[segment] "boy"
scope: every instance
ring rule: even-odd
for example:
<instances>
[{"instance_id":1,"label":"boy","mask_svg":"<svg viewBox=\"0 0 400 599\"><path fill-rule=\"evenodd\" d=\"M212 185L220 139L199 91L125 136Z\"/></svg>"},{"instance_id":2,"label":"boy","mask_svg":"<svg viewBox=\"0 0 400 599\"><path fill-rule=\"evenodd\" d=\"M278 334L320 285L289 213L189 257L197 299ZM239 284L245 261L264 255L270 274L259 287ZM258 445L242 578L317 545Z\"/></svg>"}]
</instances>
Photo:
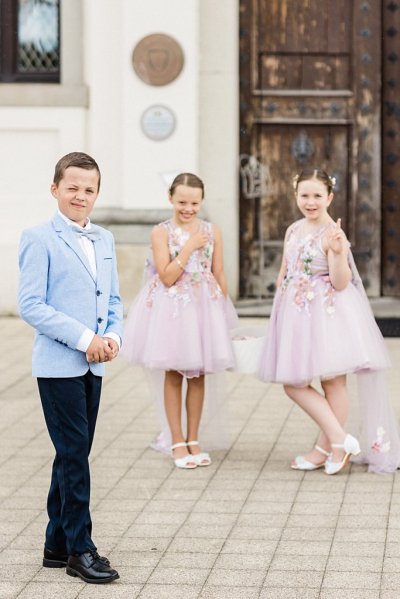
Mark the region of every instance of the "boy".
<instances>
[{"instance_id":1,"label":"boy","mask_svg":"<svg viewBox=\"0 0 400 599\"><path fill-rule=\"evenodd\" d=\"M73 152L60 159L56 166L51 192L58 202L58 212L51 222L23 231L20 247L20 280L19 303L21 317L36 329L32 360L33 376L37 377L39 392L48 431L56 451L47 505L49 520L46 531L43 567L66 567L67 574L79 577L87 583L108 583L120 577L106 558L100 557L91 538L89 453L92 444L99 405L104 362L112 360L119 352L122 316L122 307L119 295L114 242L111 233L90 223L89 217L99 193L100 181L100 170L94 159L82 152Z\"/></svg>"}]
</instances>

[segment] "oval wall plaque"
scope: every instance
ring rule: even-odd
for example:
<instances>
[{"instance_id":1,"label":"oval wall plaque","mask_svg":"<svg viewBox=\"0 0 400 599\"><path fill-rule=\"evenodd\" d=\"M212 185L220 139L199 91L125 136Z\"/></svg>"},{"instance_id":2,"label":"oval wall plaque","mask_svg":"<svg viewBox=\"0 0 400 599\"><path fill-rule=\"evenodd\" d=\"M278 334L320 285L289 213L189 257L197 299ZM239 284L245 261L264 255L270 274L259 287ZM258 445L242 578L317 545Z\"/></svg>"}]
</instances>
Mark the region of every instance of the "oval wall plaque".
<instances>
[{"instance_id":1,"label":"oval wall plaque","mask_svg":"<svg viewBox=\"0 0 400 599\"><path fill-rule=\"evenodd\" d=\"M173 112L168 107L160 105L153 105L146 109L142 115L141 120L141 126L143 131L147 137L153 140L159 141L167 139L173 133L176 124L176 120Z\"/></svg>"},{"instance_id":2,"label":"oval wall plaque","mask_svg":"<svg viewBox=\"0 0 400 599\"><path fill-rule=\"evenodd\" d=\"M183 68L184 58L183 51L179 43L169 35L157 33L146 36L140 40L134 49L132 57L132 62L134 70L141 80L150 85L159 86L165 85L171 82L177 78Z\"/></svg>"}]
</instances>

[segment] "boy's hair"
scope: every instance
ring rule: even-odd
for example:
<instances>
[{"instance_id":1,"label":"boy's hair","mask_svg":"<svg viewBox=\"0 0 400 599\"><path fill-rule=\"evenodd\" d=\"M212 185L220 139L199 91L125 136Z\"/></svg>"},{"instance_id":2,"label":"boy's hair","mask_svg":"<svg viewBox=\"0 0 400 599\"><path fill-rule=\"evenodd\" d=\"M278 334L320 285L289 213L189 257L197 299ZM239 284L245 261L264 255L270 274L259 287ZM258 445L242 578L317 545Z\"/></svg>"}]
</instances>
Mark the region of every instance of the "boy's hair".
<instances>
[{"instance_id":1,"label":"boy's hair","mask_svg":"<svg viewBox=\"0 0 400 599\"><path fill-rule=\"evenodd\" d=\"M66 169L70 167L76 167L88 170L96 170L98 174L98 192L100 188L101 176L99 167L96 161L92 157L85 153L81 152L72 152L62 157L56 164L53 181L55 185L58 185L64 175Z\"/></svg>"},{"instance_id":2,"label":"boy's hair","mask_svg":"<svg viewBox=\"0 0 400 599\"><path fill-rule=\"evenodd\" d=\"M201 189L202 193L202 198L204 198L204 185L202 180L198 176L191 173L182 173L177 175L173 181L169 189L169 194L171 198L174 193L176 188L180 185L185 185L189 187L197 188Z\"/></svg>"}]
</instances>

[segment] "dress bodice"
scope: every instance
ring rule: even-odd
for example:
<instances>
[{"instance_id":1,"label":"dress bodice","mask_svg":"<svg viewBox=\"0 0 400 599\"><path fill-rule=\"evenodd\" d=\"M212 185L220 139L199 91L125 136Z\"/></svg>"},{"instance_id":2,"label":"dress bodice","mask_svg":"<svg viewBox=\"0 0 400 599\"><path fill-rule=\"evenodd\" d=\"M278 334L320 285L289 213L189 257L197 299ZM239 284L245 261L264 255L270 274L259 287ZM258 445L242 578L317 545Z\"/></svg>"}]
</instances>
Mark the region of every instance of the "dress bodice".
<instances>
[{"instance_id":1,"label":"dress bodice","mask_svg":"<svg viewBox=\"0 0 400 599\"><path fill-rule=\"evenodd\" d=\"M211 299L215 300L223 296L221 289L212 272L212 261L214 245L213 227L211 223L200 220L200 230L207 235L208 239L204 246L192 252L182 273L173 285L166 287L162 284L152 259L146 259L146 270L149 283L147 301L148 306L152 305L157 290L162 289L168 298L172 300L175 306L174 317L179 315L179 310L193 300L193 294L203 286L207 288L207 294ZM190 237L190 233L175 225L171 219L160 223L168 232L168 247L171 260L176 258Z\"/></svg>"},{"instance_id":2,"label":"dress bodice","mask_svg":"<svg viewBox=\"0 0 400 599\"><path fill-rule=\"evenodd\" d=\"M316 298L319 296L322 300L327 313L332 317L335 312L335 300L336 292L329 278L328 258L322 247L322 237L334 226L333 222L320 226L316 231L305 236L300 235L304 219L296 221L289 232L285 246L285 257L287 269L284 280L279 290L283 294L290 286L294 292L293 301L299 311L304 311L310 315Z\"/></svg>"},{"instance_id":3,"label":"dress bodice","mask_svg":"<svg viewBox=\"0 0 400 599\"><path fill-rule=\"evenodd\" d=\"M203 247L196 250L191 254L184 270L189 273L196 273L211 272L212 259L213 253L213 237L212 224L201 219L199 227L201 231L205 233L208 237L208 241ZM184 229L173 224L172 220L168 220L161 224L168 230L168 244L171 260L177 257L190 237L190 233Z\"/></svg>"},{"instance_id":4,"label":"dress bodice","mask_svg":"<svg viewBox=\"0 0 400 599\"><path fill-rule=\"evenodd\" d=\"M304 219L295 222L290 231L286 244L285 253L285 257L287 265L287 278L302 276L317 276L328 275L328 258L322 247L322 241L323 235L335 224L331 223L319 227L315 233L310 233L305 236L301 236L301 229Z\"/></svg>"}]
</instances>

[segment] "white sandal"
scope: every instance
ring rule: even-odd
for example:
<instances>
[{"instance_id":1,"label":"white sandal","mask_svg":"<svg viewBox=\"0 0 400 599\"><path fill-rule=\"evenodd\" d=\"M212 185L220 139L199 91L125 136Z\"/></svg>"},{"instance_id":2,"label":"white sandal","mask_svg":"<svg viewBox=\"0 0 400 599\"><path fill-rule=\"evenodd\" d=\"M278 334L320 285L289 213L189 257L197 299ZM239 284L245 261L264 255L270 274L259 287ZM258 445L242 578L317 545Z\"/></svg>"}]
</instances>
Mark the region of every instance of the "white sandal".
<instances>
[{"instance_id":1,"label":"white sandal","mask_svg":"<svg viewBox=\"0 0 400 599\"><path fill-rule=\"evenodd\" d=\"M173 450L180 447L185 447L188 445L184 442L180 442L171 446L171 454L173 458L176 467L184 469L193 469L197 467L197 462L193 458L193 456L189 453L185 456L181 458L174 458L173 455Z\"/></svg>"},{"instance_id":2,"label":"white sandal","mask_svg":"<svg viewBox=\"0 0 400 599\"><path fill-rule=\"evenodd\" d=\"M319 464L315 464L306 460L303 456L297 456L294 460L294 465L292 462L291 467L292 469L304 471L310 471L315 470L321 468L325 466L327 460ZM331 454L319 446L315 444L315 449L322 454L328 458Z\"/></svg>"},{"instance_id":3,"label":"white sandal","mask_svg":"<svg viewBox=\"0 0 400 599\"><path fill-rule=\"evenodd\" d=\"M361 451L359 443L357 439L351 435L347 434L342 444L331 444L331 448L343 448L345 451L345 455L341 462L333 462L330 457L325 463L325 473L329 475L333 475L341 471L346 465L349 462L351 455L358 455Z\"/></svg>"},{"instance_id":4,"label":"white sandal","mask_svg":"<svg viewBox=\"0 0 400 599\"><path fill-rule=\"evenodd\" d=\"M201 452L197 454L190 454L193 460L196 464L198 466L209 466L212 462L210 455L206 452ZM185 444L189 447L192 446L199 446L199 442L197 441L190 441Z\"/></svg>"}]
</instances>

